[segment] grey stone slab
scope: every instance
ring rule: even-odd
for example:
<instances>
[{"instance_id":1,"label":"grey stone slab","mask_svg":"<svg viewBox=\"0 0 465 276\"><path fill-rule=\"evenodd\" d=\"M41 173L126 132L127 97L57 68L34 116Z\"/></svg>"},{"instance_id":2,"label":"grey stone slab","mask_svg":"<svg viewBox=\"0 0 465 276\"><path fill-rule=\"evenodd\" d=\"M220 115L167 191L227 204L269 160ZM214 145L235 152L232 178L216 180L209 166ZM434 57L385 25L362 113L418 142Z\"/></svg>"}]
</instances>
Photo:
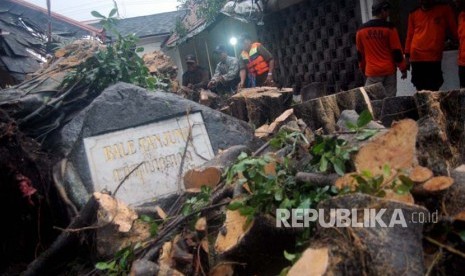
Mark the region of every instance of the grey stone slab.
<instances>
[{"instance_id":1,"label":"grey stone slab","mask_svg":"<svg viewBox=\"0 0 465 276\"><path fill-rule=\"evenodd\" d=\"M75 169L75 174L72 178L79 179L84 189L89 193L96 190L85 149L84 140L100 138L102 144L97 145L111 147L113 154L126 153L142 149L138 139L152 135L164 135L163 132L179 129L179 137L171 136L165 139L180 140L166 154L179 156L185 147L184 141L186 133L184 124L180 129L173 125L179 120L183 120L185 125L187 114L192 118L194 144L201 143L204 148L197 144L198 151L210 152L206 154L197 152L193 149L188 149L191 155L203 155L203 159L209 159L220 150L236 145L246 145L255 149L261 143L254 138L253 131L246 123L217 111L169 93L147 91L139 87L123 83L119 83L105 90L84 109L80 112L56 134L50 137L46 144L55 154L68 159ZM146 191L146 199L150 200L153 195L162 196L157 190L166 192L166 189L157 188L158 182L171 181L162 185L173 185L173 173L178 176L181 158L173 158L168 161L164 161L166 166L176 167L170 173L169 177L145 172L144 181L131 181L127 187L123 183L125 199L130 199L128 203L134 204L143 203L140 196L131 199L131 190L137 190L141 184L150 186L140 189ZM77 205L81 206L86 201L82 197L82 192L74 195L73 191L83 191L82 187L70 187L68 182L68 190ZM210 145L204 140L195 141L198 135L195 124L203 124L194 118L195 114L199 114L203 121L205 131L201 139L208 138ZM92 166L97 167L111 166L104 152L101 147L100 156L93 161ZM122 154L119 166L127 166L133 170L135 163L145 159L124 159ZM155 150L146 154L145 161L157 158L160 151ZM144 172L134 171L136 180ZM110 189L115 189L115 182L111 185L106 186ZM106 185L97 185L100 189ZM70 179L66 174L63 179ZM122 180L118 177L112 181ZM122 169L123 174L129 172Z\"/></svg>"}]
</instances>

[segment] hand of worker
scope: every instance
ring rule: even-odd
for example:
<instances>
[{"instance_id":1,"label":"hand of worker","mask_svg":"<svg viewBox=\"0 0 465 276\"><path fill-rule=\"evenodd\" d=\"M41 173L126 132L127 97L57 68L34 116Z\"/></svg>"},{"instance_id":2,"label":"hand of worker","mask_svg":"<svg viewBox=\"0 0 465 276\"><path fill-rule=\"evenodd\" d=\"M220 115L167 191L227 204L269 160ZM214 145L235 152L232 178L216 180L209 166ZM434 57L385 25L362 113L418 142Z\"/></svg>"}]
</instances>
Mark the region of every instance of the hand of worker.
<instances>
[{"instance_id":1,"label":"hand of worker","mask_svg":"<svg viewBox=\"0 0 465 276\"><path fill-rule=\"evenodd\" d=\"M273 77L271 73L268 73L267 77L264 84L267 86L272 86L274 83Z\"/></svg>"},{"instance_id":2,"label":"hand of worker","mask_svg":"<svg viewBox=\"0 0 465 276\"><path fill-rule=\"evenodd\" d=\"M216 81L212 80L208 83L207 88L210 89L216 86Z\"/></svg>"},{"instance_id":3,"label":"hand of worker","mask_svg":"<svg viewBox=\"0 0 465 276\"><path fill-rule=\"evenodd\" d=\"M237 87L238 92L239 91L244 87L244 83L240 82Z\"/></svg>"},{"instance_id":4,"label":"hand of worker","mask_svg":"<svg viewBox=\"0 0 465 276\"><path fill-rule=\"evenodd\" d=\"M403 80L407 79L407 71L403 71L402 73L401 71L401 79L403 79Z\"/></svg>"}]
</instances>

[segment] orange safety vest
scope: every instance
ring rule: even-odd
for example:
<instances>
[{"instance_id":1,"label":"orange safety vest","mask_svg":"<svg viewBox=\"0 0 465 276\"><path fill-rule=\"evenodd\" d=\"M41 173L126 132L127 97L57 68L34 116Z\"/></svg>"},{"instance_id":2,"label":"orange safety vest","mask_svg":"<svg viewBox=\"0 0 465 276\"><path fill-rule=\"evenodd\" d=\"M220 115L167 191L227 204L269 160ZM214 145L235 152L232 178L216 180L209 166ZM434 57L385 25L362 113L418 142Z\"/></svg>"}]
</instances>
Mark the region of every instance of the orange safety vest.
<instances>
[{"instance_id":1,"label":"orange safety vest","mask_svg":"<svg viewBox=\"0 0 465 276\"><path fill-rule=\"evenodd\" d=\"M267 63L263 57L264 56L259 55L258 50L258 48L261 44L257 42L253 43L249 52L243 51L242 50L241 56L243 60L247 63L247 68L249 72L250 73L254 76L262 75L263 74L269 71L269 67L268 62Z\"/></svg>"}]
</instances>

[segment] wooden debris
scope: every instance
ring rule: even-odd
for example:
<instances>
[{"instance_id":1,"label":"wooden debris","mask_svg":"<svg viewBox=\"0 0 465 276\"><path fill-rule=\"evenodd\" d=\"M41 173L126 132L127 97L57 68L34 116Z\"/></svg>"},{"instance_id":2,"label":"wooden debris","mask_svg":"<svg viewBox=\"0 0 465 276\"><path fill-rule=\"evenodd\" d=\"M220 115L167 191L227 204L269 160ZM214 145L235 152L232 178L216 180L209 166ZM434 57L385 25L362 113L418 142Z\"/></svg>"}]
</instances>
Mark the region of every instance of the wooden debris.
<instances>
[{"instance_id":1,"label":"wooden debris","mask_svg":"<svg viewBox=\"0 0 465 276\"><path fill-rule=\"evenodd\" d=\"M314 250L303 255L304 260L296 262L296 271L306 263L314 265L312 270L327 275L422 275L425 271L423 255L422 238L422 231L423 225L419 223L413 223L410 219L414 213L427 215L428 211L424 208L416 205L402 203L362 194L353 194L342 196L334 197L319 204L317 208L324 211L324 221L329 222L331 214L330 210L336 208L362 210L367 209L386 210L380 217L381 221L388 227L384 227L379 223L374 223L373 227L357 227L350 224L343 228L317 226L316 240L312 241L310 248ZM397 217L396 210L401 210L402 216L406 219L401 223L392 223L392 219ZM355 217L350 215L350 219L362 223L366 223L359 218L363 216L363 211ZM327 255L324 250L328 250Z\"/></svg>"},{"instance_id":2,"label":"wooden debris","mask_svg":"<svg viewBox=\"0 0 465 276\"><path fill-rule=\"evenodd\" d=\"M218 264L210 270L209 275L210 276L233 276L235 271L234 270L234 266L230 263L220 263Z\"/></svg>"},{"instance_id":3,"label":"wooden debris","mask_svg":"<svg viewBox=\"0 0 465 276\"><path fill-rule=\"evenodd\" d=\"M446 193L442 199L444 208L446 215L456 220L465 221L465 165L461 165L453 170L451 173L451 176L454 180L454 184L448 189Z\"/></svg>"},{"instance_id":4,"label":"wooden debris","mask_svg":"<svg viewBox=\"0 0 465 276\"><path fill-rule=\"evenodd\" d=\"M196 222L195 226L195 230L200 233L205 233L207 230L207 222L205 217L200 217Z\"/></svg>"},{"instance_id":5,"label":"wooden debris","mask_svg":"<svg viewBox=\"0 0 465 276\"><path fill-rule=\"evenodd\" d=\"M261 87L259 88L252 88L244 89L231 97L231 115L237 118L250 123L257 127L274 120L290 107L293 93L292 89L288 88L280 90L275 87Z\"/></svg>"},{"instance_id":6,"label":"wooden debris","mask_svg":"<svg viewBox=\"0 0 465 276\"><path fill-rule=\"evenodd\" d=\"M55 258L57 258L64 254L68 250L75 250L70 247L77 244L76 243L79 239L79 230L90 226L95 222L97 213L98 204L95 196L91 196L86 205L82 208L77 216L72 220L67 229L60 234L49 248L41 254L32 262L28 266L26 270L21 275L42 275L51 265L55 264Z\"/></svg>"},{"instance_id":7,"label":"wooden debris","mask_svg":"<svg viewBox=\"0 0 465 276\"><path fill-rule=\"evenodd\" d=\"M416 135L418 131L418 127L415 121L408 119L393 124L392 128L385 133L375 137L361 147L355 157L354 162L357 172L369 171L373 175L383 175L383 169L386 164L392 170L408 169L411 168L417 164L415 148L416 139Z\"/></svg>"},{"instance_id":8,"label":"wooden debris","mask_svg":"<svg viewBox=\"0 0 465 276\"><path fill-rule=\"evenodd\" d=\"M405 203L406 204L415 204L415 202L414 198L410 192L404 193L406 194L401 194L397 193L391 189L384 189L385 193L386 193L383 199L388 200Z\"/></svg>"},{"instance_id":9,"label":"wooden debris","mask_svg":"<svg viewBox=\"0 0 465 276\"><path fill-rule=\"evenodd\" d=\"M429 169L425 167L419 166L415 166L410 172L408 176L413 182L417 183L421 183L425 182L433 177L433 172Z\"/></svg>"},{"instance_id":10,"label":"wooden debris","mask_svg":"<svg viewBox=\"0 0 465 276\"><path fill-rule=\"evenodd\" d=\"M203 105L207 106L211 108L217 108L219 101L220 100L218 95L208 90L203 90L203 88L200 92L200 96L199 103Z\"/></svg>"},{"instance_id":11,"label":"wooden debris","mask_svg":"<svg viewBox=\"0 0 465 276\"><path fill-rule=\"evenodd\" d=\"M94 196L99 205L97 216L97 225L99 226L96 230L96 249L99 256L104 259L113 256L122 249L132 244L135 244L144 240L150 237L149 225L137 219L138 215L124 203L106 194L94 193Z\"/></svg>"},{"instance_id":12,"label":"wooden debris","mask_svg":"<svg viewBox=\"0 0 465 276\"><path fill-rule=\"evenodd\" d=\"M304 251L301 257L292 267L289 271L287 275L290 276L298 276L302 275L313 276L323 276L327 272L329 264L329 249L325 247L320 248L310 248Z\"/></svg>"},{"instance_id":13,"label":"wooden debris","mask_svg":"<svg viewBox=\"0 0 465 276\"><path fill-rule=\"evenodd\" d=\"M321 128L327 133L334 133L337 129L336 124L343 110L354 110L359 113L365 110L371 110L371 103L370 99L375 99L384 96L385 92L384 87L378 83L367 87L350 90L310 100L294 106L295 115L306 123L310 129L315 130Z\"/></svg>"},{"instance_id":14,"label":"wooden debris","mask_svg":"<svg viewBox=\"0 0 465 276\"><path fill-rule=\"evenodd\" d=\"M334 186L339 177L339 175L335 174L331 174L327 175L327 174L316 173L298 172L295 177L296 181L299 182L303 182L310 183L315 186L317 187Z\"/></svg>"},{"instance_id":15,"label":"wooden debris","mask_svg":"<svg viewBox=\"0 0 465 276\"><path fill-rule=\"evenodd\" d=\"M246 146L238 145L239 146L234 146L224 151L216 156L211 160L207 162L201 166L190 170L185 173L184 178L184 185L186 189L199 189L203 186L214 187L220 183L221 177L223 173L226 168L234 163L239 155L243 152L250 153L250 150Z\"/></svg>"},{"instance_id":16,"label":"wooden debris","mask_svg":"<svg viewBox=\"0 0 465 276\"><path fill-rule=\"evenodd\" d=\"M464 101L465 97L465 90L453 90L455 91L442 92L420 91L414 95L420 118L418 122L419 128L417 143L418 158L421 165L429 168L437 175L449 175L451 171L462 163L464 154L465 128L465 105Z\"/></svg>"},{"instance_id":17,"label":"wooden debris","mask_svg":"<svg viewBox=\"0 0 465 276\"><path fill-rule=\"evenodd\" d=\"M411 191L412 194L417 195L432 195L437 194L443 192L449 188L455 182L452 178L444 176L437 176L439 177L434 177L425 182L420 184L416 184Z\"/></svg>"},{"instance_id":18,"label":"wooden debris","mask_svg":"<svg viewBox=\"0 0 465 276\"><path fill-rule=\"evenodd\" d=\"M247 263L248 274L250 275L259 273L265 275L274 275L278 273L281 268L285 266L285 262L282 257L283 251L288 250L293 247L295 241L295 237L291 232L276 228L274 219L267 216L260 216L256 217L249 223L247 223L247 218L243 216L237 211L226 210L226 220L217 237L214 248L221 260L243 263ZM270 241L273 241L273 246L270 246Z\"/></svg>"}]
</instances>

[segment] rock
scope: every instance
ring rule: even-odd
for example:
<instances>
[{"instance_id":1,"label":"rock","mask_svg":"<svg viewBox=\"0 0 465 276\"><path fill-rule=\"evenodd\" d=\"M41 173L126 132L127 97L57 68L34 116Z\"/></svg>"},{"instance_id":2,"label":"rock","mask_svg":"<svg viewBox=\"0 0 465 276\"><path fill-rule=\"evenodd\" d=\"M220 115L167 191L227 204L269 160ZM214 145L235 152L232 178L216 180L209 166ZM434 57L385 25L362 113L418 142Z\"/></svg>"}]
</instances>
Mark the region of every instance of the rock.
<instances>
[{"instance_id":1,"label":"rock","mask_svg":"<svg viewBox=\"0 0 465 276\"><path fill-rule=\"evenodd\" d=\"M339 119L337 122L337 126L339 127L339 131L350 131L347 127L347 123L349 122L355 125L359 117L359 114L354 110L344 110L341 114ZM382 129L385 127L371 120L365 127L369 129Z\"/></svg>"},{"instance_id":2,"label":"rock","mask_svg":"<svg viewBox=\"0 0 465 276\"><path fill-rule=\"evenodd\" d=\"M236 145L246 145L253 149L257 148L260 142L254 138L252 129L245 123L219 112L169 93L157 92L149 92L141 88L123 83L118 83L104 91L57 133L49 137L44 144L60 157L65 158L74 168L75 175L69 176L69 169L63 169L63 179L80 179L84 187L79 187L79 182L73 185L64 185L71 197L79 207L87 200L82 198L82 191L87 190L87 194L104 189L114 192L119 183L134 169L132 174L117 193L116 197L129 204L138 204L166 194L175 192L183 183L176 178L190 168L201 164L210 159L220 150ZM190 135L194 141L186 143ZM183 161L184 167L182 172L179 167ZM81 191L77 195L72 191ZM184 151L186 144L188 148Z\"/></svg>"}]
</instances>

